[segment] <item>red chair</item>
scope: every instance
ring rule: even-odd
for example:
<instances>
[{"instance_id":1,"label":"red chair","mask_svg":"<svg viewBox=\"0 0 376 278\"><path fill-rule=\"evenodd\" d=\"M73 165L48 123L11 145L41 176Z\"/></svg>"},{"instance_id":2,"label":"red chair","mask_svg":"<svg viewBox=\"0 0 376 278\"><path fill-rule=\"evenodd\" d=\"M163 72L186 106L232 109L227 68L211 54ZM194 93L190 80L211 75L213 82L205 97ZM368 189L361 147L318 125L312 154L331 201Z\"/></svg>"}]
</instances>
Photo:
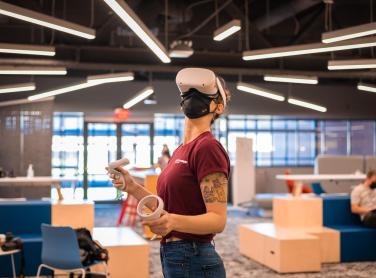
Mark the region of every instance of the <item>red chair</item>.
<instances>
[{"instance_id":1,"label":"red chair","mask_svg":"<svg viewBox=\"0 0 376 278\"><path fill-rule=\"evenodd\" d=\"M126 199L123 201L122 206L119 217L117 222L117 226L119 226L122 224L124 216L127 214L127 219L126 226L134 227L136 223L137 214L137 210L138 200L129 194Z\"/></svg>"},{"instance_id":2,"label":"red chair","mask_svg":"<svg viewBox=\"0 0 376 278\"><path fill-rule=\"evenodd\" d=\"M292 193L295 186L295 181L291 180L286 180L286 184L288 188L289 193ZM309 186L305 185L303 185L302 192L303 193L313 193L313 191ZM285 175L289 175L292 173L288 170L285 170Z\"/></svg>"}]
</instances>

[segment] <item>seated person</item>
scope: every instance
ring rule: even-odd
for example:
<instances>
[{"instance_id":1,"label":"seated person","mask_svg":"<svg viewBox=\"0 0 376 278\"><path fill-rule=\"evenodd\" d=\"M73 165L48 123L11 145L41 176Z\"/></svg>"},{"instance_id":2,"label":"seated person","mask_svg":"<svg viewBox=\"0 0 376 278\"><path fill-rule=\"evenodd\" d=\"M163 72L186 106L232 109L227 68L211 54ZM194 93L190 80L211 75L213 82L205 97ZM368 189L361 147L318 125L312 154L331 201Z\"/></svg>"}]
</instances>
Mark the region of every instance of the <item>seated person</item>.
<instances>
[{"instance_id":1,"label":"seated person","mask_svg":"<svg viewBox=\"0 0 376 278\"><path fill-rule=\"evenodd\" d=\"M351 193L351 209L354 214L359 214L364 225L368 227L376 228L376 170L372 170L367 173L366 178L364 182L355 187Z\"/></svg>"}]
</instances>

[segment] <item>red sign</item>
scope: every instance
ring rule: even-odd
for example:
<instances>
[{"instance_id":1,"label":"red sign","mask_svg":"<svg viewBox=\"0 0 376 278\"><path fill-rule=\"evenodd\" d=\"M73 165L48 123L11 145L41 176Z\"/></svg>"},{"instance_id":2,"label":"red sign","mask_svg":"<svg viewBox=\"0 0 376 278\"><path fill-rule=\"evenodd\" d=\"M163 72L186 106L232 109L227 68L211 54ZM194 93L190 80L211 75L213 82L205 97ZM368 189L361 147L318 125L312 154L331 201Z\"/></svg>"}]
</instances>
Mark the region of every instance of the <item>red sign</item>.
<instances>
[{"instance_id":1,"label":"red sign","mask_svg":"<svg viewBox=\"0 0 376 278\"><path fill-rule=\"evenodd\" d=\"M129 118L129 114L130 114L129 110L121 108L118 108L114 110L114 117L116 120L123 121L127 120Z\"/></svg>"}]
</instances>

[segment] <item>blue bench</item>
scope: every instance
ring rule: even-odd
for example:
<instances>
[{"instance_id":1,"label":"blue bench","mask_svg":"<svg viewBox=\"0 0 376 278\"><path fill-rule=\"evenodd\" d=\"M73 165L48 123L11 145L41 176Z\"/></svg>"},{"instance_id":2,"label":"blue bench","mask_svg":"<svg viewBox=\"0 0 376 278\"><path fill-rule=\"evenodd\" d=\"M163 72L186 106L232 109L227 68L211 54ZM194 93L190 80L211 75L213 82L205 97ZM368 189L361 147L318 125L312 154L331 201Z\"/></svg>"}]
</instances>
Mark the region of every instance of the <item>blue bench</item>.
<instances>
[{"instance_id":1,"label":"blue bench","mask_svg":"<svg viewBox=\"0 0 376 278\"><path fill-rule=\"evenodd\" d=\"M353 214L351 211L350 195L344 196L322 196L323 200L323 222L324 226L340 231L340 244L341 262L368 261L376 261L376 229L367 228L363 226L358 215Z\"/></svg>"},{"instance_id":2,"label":"blue bench","mask_svg":"<svg viewBox=\"0 0 376 278\"><path fill-rule=\"evenodd\" d=\"M16 236L21 238L24 243L25 265L25 276L35 276L38 268L41 262L41 249L42 245L41 228L41 223L51 224L51 203L48 201L35 201L13 202L2 201L0 204L0 233L12 232ZM11 277L12 275L10 260L10 256L0 256L0 277ZM15 258L17 270L17 275L19 275L20 254L16 254Z\"/></svg>"}]
</instances>

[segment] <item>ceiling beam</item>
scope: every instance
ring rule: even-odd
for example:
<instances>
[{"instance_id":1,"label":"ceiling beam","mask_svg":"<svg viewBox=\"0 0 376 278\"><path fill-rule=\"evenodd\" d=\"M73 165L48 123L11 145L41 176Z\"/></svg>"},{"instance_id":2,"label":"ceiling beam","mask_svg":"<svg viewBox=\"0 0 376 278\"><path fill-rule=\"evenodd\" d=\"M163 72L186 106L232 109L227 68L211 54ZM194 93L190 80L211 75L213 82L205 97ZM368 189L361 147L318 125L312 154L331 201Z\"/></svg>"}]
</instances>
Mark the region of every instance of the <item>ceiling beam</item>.
<instances>
[{"instance_id":1,"label":"ceiling beam","mask_svg":"<svg viewBox=\"0 0 376 278\"><path fill-rule=\"evenodd\" d=\"M121 64L99 63L95 63L71 61L40 59L20 59L18 58L14 59L0 58L0 64L7 65L22 65L27 66L31 65L38 66L60 66L75 70L100 71L122 71L127 70L132 71L168 73L175 73L181 69L182 65L134 64ZM351 79L367 79L376 78L376 71L345 71L341 72L317 71L287 70L275 69L253 68L231 67L208 67L210 68L219 74L230 76L236 76L240 75L247 76L262 76L266 74L284 75L282 74L291 75L312 75L320 78ZM183 65L187 67L193 65Z\"/></svg>"}]
</instances>

